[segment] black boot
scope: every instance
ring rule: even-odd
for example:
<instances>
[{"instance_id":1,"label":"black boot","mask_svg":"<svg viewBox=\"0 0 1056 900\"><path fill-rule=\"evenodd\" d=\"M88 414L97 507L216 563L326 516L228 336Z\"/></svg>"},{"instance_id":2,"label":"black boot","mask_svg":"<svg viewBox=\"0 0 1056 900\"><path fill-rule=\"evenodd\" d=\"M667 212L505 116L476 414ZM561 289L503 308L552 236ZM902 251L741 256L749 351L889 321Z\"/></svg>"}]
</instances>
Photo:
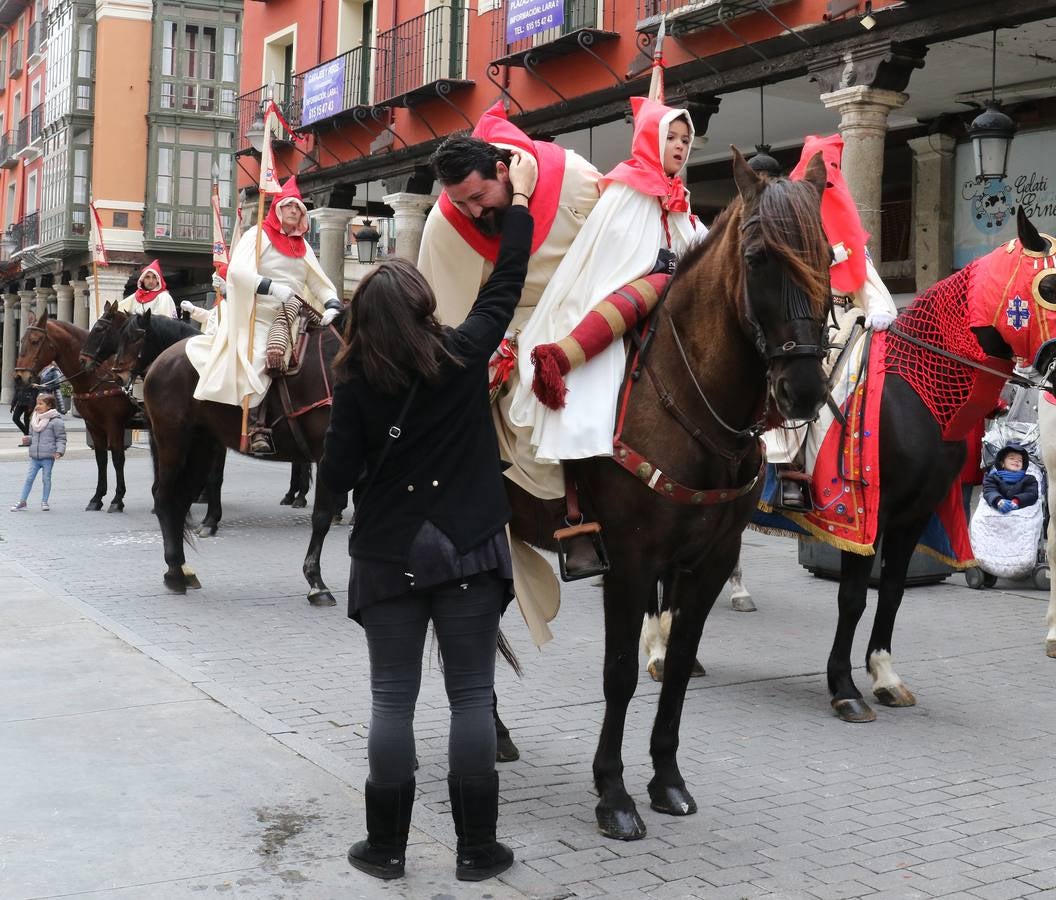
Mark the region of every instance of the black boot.
<instances>
[{"instance_id":1,"label":"black boot","mask_svg":"<svg viewBox=\"0 0 1056 900\"><path fill-rule=\"evenodd\" d=\"M415 792L415 783L413 779L402 784L388 785L373 784L368 778L365 785L365 800L367 827L367 838L352 845L347 854L348 861L353 867L374 877L387 880L404 876L406 847Z\"/></svg>"},{"instance_id":2,"label":"black boot","mask_svg":"<svg viewBox=\"0 0 1056 900\"><path fill-rule=\"evenodd\" d=\"M249 410L247 425L250 454L259 457L274 455L275 451L272 441L272 433L267 424L267 399Z\"/></svg>"},{"instance_id":3,"label":"black boot","mask_svg":"<svg viewBox=\"0 0 1056 900\"><path fill-rule=\"evenodd\" d=\"M506 845L496 841L499 778L496 772L482 776L448 776L451 810L457 836L456 879L464 881L480 881L494 876L508 869L514 861L513 851Z\"/></svg>"}]
</instances>

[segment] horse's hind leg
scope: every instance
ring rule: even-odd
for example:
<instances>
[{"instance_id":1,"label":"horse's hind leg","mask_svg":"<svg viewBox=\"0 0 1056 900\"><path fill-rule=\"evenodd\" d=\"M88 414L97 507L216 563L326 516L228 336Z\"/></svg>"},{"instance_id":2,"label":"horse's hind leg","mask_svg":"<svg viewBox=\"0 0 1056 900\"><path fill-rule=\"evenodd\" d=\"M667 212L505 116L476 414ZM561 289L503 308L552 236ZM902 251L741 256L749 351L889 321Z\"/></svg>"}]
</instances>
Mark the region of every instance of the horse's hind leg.
<instances>
[{"instance_id":1,"label":"horse's hind leg","mask_svg":"<svg viewBox=\"0 0 1056 900\"><path fill-rule=\"evenodd\" d=\"M279 501L279 505L283 505L287 506L291 505L296 494L296 490L299 482L299 473L302 463L292 461L291 466L290 481L288 490Z\"/></svg>"},{"instance_id":2,"label":"horse's hind leg","mask_svg":"<svg viewBox=\"0 0 1056 900\"><path fill-rule=\"evenodd\" d=\"M927 522L920 522L907 527L886 529L881 551L882 563L877 608L866 654L866 667L873 681L873 694L881 704L893 707L915 706L916 699L893 669L891 648L895 622L905 589L905 579L913 552Z\"/></svg>"},{"instance_id":3,"label":"horse's hind leg","mask_svg":"<svg viewBox=\"0 0 1056 900\"><path fill-rule=\"evenodd\" d=\"M646 827L624 785L622 751L627 708L637 686L638 647L642 618L647 600L655 586L657 574L642 567L639 560L624 560L623 571L613 570L605 579L604 601L605 615L605 654L603 675L605 714L593 765L595 785L600 797L595 814L600 830L606 836L623 840L635 840L646 836Z\"/></svg>"},{"instance_id":4,"label":"horse's hind leg","mask_svg":"<svg viewBox=\"0 0 1056 900\"><path fill-rule=\"evenodd\" d=\"M157 476L154 494L155 510L163 536L164 556L167 567L164 577L165 586L176 593L185 593L189 582L185 573L184 529L186 517L191 502L180 489L181 485L182 448L170 448L163 450L159 444L157 451L158 461Z\"/></svg>"},{"instance_id":5,"label":"horse's hind leg","mask_svg":"<svg viewBox=\"0 0 1056 900\"><path fill-rule=\"evenodd\" d=\"M95 457L97 468L97 483L95 492L86 506L86 511L98 511L102 509L102 499L107 491L107 468L108 464L107 455L107 440L105 432L92 431L91 436L93 441Z\"/></svg>"},{"instance_id":6,"label":"horse's hind leg","mask_svg":"<svg viewBox=\"0 0 1056 900\"><path fill-rule=\"evenodd\" d=\"M518 749L512 740L509 730L500 718L497 707L497 695L493 689L493 715L496 732L496 762L510 762L518 760L520 756Z\"/></svg>"},{"instance_id":7,"label":"horse's hind leg","mask_svg":"<svg viewBox=\"0 0 1056 900\"><path fill-rule=\"evenodd\" d=\"M650 749L655 775L648 786L652 809L663 813L680 816L696 813L697 807L683 780L677 762L680 724L686 691L705 621L732 568L732 562L709 560L706 566L699 566L693 571L683 571L678 574L667 601L671 624L665 675L651 737Z\"/></svg>"},{"instance_id":8,"label":"horse's hind leg","mask_svg":"<svg viewBox=\"0 0 1056 900\"><path fill-rule=\"evenodd\" d=\"M744 584L741 559L740 555L729 579L731 590L731 608L736 611L749 612L758 610L750 594Z\"/></svg>"},{"instance_id":9,"label":"horse's hind leg","mask_svg":"<svg viewBox=\"0 0 1056 900\"><path fill-rule=\"evenodd\" d=\"M839 613L836 632L827 665L827 675L832 708L843 721L855 723L875 721L875 714L862 697L853 680L850 654L857 625L866 607L868 583L874 561L873 557L842 551L841 576L838 598Z\"/></svg>"},{"instance_id":10,"label":"horse's hind leg","mask_svg":"<svg viewBox=\"0 0 1056 900\"><path fill-rule=\"evenodd\" d=\"M110 451L115 471L115 478L116 484L115 493L108 508L108 513L124 511L123 499L126 492L124 470L126 454L123 444L124 436L122 430L117 435L117 440Z\"/></svg>"},{"instance_id":11,"label":"horse's hind leg","mask_svg":"<svg viewBox=\"0 0 1056 900\"><path fill-rule=\"evenodd\" d=\"M312 470L311 463L305 463L299 465L299 471L294 473L293 477L299 479L296 487L295 496L290 505L294 508L307 508L307 494L310 489L312 480Z\"/></svg>"},{"instance_id":12,"label":"horse's hind leg","mask_svg":"<svg viewBox=\"0 0 1056 900\"><path fill-rule=\"evenodd\" d=\"M307 599L312 606L329 607L336 605L336 600L321 578L321 552L324 541L333 521L335 497L320 479L316 486L315 497L311 518L312 532L308 550L303 565L303 572L310 586Z\"/></svg>"},{"instance_id":13,"label":"horse's hind leg","mask_svg":"<svg viewBox=\"0 0 1056 900\"><path fill-rule=\"evenodd\" d=\"M208 537L215 536L222 517L222 488L226 458L226 447L218 443L216 454L210 465L205 488L207 507L206 513L196 532L199 536Z\"/></svg>"}]
</instances>

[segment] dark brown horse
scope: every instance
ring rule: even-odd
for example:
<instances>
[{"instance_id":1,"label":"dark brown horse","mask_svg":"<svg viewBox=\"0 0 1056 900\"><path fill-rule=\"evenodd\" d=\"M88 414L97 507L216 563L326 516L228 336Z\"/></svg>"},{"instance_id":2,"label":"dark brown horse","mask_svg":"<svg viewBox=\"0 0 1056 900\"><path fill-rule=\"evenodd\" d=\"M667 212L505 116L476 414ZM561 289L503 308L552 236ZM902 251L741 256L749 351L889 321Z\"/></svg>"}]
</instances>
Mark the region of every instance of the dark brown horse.
<instances>
[{"instance_id":1,"label":"dark brown horse","mask_svg":"<svg viewBox=\"0 0 1056 900\"><path fill-rule=\"evenodd\" d=\"M152 446L155 468L155 509L162 532L167 569L163 580L168 588L181 594L196 578L184 559L184 524L188 509L203 487L212 462L225 448L240 449L241 407L196 400L193 395L199 377L184 352L186 340L180 340L161 352L149 368L144 383L145 404L152 421ZM306 464L319 461L329 420L330 364L341 344L338 331L333 326L310 332L299 372L272 386L267 397L276 453L270 460ZM320 563L321 547L340 504L322 483L317 483L312 515L312 534L302 570L311 587L307 598L313 606L334 606L336 601L321 578ZM168 323L153 321L148 314L129 320L122 335L114 367L126 381L135 368L152 331L168 328ZM288 416L282 397L298 414Z\"/></svg>"},{"instance_id":2,"label":"dark brown horse","mask_svg":"<svg viewBox=\"0 0 1056 900\"><path fill-rule=\"evenodd\" d=\"M762 489L760 432L782 419L812 419L827 392L821 364L829 289L830 252L820 223L820 197L826 178L820 156L811 161L805 182L769 181L755 174L735 151L734 174L739 195L716 220L707 238L687 253L652 318L655 332L639 363L640 372L630 393L620 440L646 459L627 469L613 459L589 459L571 464L586 516L602 523L612 568L604 578L605 642L604 677L605 715L593 767L598 794L597 821L604 835L625 840L641 838L647 830L623 781L622 744L627 708L638 681L638 646L643 617L662 581L673 620L663 682L650 747L655 772L648 789L653 809L676 816L697 811L676 763L682 705L704 622L737 561L742 537ZM552 532L563 524L564 504L538 501L512 488L513 533L532 544L553 549ZM691 489L683 494L670 480Z\"/></svg>"},{"instance_id":3,"label":"dark brown horse","mask_svg":"<svg viewBox=\"0 0 1056 900\"><path fill-rule=\"evenodd\" d=\"M113 379L109 365L103 365L88 373L81 364L80 355L89 333L75 325L50 319L46 311L36 322L27 328L21 343L14 373L15 384L25 385L37 377L42 369L54 361L72 386L74 403L83 418L94 445L98 473L96 489L85 509L89 511L99 511L107 490L107 450L111 453L116 479L116 489L108 509L109 513L123 511L126 490L124 474L125 452L124 438L126 425L133 413L133 406L122 387Z\"/></svg>"}]
</instances>

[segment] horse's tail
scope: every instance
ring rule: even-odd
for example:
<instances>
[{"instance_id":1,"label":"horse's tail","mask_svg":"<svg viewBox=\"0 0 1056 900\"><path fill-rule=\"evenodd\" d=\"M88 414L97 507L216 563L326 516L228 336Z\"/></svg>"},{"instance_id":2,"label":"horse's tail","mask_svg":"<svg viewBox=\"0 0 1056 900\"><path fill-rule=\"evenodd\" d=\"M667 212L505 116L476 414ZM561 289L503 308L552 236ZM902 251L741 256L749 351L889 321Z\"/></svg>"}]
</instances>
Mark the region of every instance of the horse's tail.
<instances>
[{"instance_id":1,"label":"horse's tail","mask_svg":"<svg viewBox=\"0 0 1056 900\"><path fill-rule=\"evenodd\" d=\"M216 463L218 442L209 431L203 428L196 428L188 445L185 460L176 485L180 508L190 509L191 505L196 501L206 486ZM184 543L194 543L195 535L189 520L185 519L183 526Z\"/></svg>"},{"instance_id":2,"label":"horse's tail","mask_svg":"<svg viewBox=\"0 0 1056 900\"><path fill-rule=\"evenodd\" d=\"M523 671L518 659L511 645L501 629L498 631L497 647L498 651L506 661L517 676L522 677Z\"/></svg>"}]
</instances>

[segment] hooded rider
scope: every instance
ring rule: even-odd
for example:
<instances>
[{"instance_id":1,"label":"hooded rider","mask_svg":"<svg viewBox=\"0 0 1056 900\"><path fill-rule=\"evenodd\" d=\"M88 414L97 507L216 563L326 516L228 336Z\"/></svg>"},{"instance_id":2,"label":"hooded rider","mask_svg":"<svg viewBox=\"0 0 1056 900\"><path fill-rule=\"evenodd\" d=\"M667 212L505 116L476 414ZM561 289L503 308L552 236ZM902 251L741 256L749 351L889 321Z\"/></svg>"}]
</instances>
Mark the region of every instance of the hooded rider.
<instances>
[{"instance_id":1,"label":"hooded rider","mask_svg":"<svg viewBox=\"0 0 1056 900\"><path fill-rule=\"evenodd\" d=\"M293 176L273 200L261 228L259 265L256 258L257 226L248 229L235 246L227 273L227 292L223 312L215 331L188 340L185 353L200 375L194 398L239 406L247 396L250 409L250 452L257 456L273 453L270 431L266 426L264 399L273 375L284 371L301 300L319 315L323 325L329 325L343 307L336 288L322 269L313 250L304 237L309 228L308 214Z\"/></svg>"},{"instance_id":2,"label":"hooded rider","mask_svg":"<svg viewBox=\"0 0 1056 900\"><path fill-rule=\"evenodd\" d=\"M149 311L156 316L177 317L177 312L173 299L167 290L165 281L162 274L159 260L156 259L142 270L137 280L137 290L120 301L118 305L119 310L130 315L144 313Z\"/></svg>"}]
</instances>

